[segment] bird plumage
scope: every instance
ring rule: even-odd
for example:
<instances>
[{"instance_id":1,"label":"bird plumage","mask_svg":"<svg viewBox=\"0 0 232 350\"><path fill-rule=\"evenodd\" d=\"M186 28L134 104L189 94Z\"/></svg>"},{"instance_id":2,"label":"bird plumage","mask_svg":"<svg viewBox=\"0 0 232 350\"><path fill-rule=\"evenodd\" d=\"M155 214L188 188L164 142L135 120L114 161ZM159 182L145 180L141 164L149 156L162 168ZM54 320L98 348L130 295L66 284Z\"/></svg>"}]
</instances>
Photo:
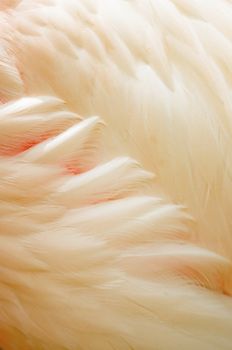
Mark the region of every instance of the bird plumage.
<instances>
[{"instance_id":1,"label":"bird plumage","mask_svg":"<svg viewBox=\"0 0 232 350\"><path fill-rule=\"evenodd\" d=\"M0 335L0 344L4 350L23 349L116 350L175 350L179 349L230 350L232 342L231 260L232 256L231 110L232 5L230 1L215 0L210 3L193 0L146 0L142 1L108 0L21 0L1 2L0 9L1 42L0 49Z\"/></svg>"}]
</instances>

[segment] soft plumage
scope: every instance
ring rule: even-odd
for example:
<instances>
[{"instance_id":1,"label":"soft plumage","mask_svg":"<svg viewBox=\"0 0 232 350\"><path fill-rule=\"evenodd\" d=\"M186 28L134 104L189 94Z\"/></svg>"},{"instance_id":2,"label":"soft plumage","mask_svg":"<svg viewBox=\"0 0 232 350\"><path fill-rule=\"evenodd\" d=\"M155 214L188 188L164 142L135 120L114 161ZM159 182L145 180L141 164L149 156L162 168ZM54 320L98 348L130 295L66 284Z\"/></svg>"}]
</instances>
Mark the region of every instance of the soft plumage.
<instances>
[{"instance_id":1,"label":"soft plumage","mask_svg":"<svg viewBox=\"0 0 232 350\"><path fill-rule=\"evenodd\" d=\"M10 0L0 4L0 213L0 344L4 350L24 349L63 350L180 350L232 350L232 283L231 279L232 247L232 185L231 181L232 113L231 95L232 75L232 3L228 0L201 1L195 0L38 0Z\"/></svg>"}]
</instances>

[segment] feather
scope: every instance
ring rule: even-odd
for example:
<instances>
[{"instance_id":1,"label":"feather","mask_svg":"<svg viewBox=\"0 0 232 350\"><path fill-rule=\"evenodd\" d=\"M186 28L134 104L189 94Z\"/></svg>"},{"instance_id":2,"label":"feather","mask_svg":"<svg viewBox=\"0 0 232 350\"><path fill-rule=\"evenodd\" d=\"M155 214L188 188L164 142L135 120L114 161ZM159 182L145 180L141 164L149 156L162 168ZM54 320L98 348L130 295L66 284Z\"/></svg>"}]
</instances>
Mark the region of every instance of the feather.
<instances>
[{"instance_id":1,"label":"feather","mask_svg":"<svg viewBox=\"0 0 232 350\"><path fill-rule=\"evenodd\" d=\"M177 350L182 349L231 350L232 338L232 235L231 210L232 206L231 119L232 106L231 102L232 6L229 0L202 1L198 0L17 0L0 3L0 316L0 347L4 350L66 350Z\"/></svg>"}]
</instances>

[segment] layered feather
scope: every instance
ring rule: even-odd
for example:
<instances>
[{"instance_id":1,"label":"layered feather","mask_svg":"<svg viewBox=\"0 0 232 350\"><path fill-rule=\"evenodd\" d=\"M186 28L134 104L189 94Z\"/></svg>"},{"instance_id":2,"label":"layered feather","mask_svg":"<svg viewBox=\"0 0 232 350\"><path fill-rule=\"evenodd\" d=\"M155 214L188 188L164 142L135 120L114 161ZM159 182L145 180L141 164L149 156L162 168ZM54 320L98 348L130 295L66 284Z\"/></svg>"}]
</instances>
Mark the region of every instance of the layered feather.
<instances>
[{"instance_id":1,"label":"layered feather","mask_svg":"<svg viewBox=\"0 0 232 350\"><path fill-rule=\"evenodd\" d=\"M190 219L179 206L165 203L151 183L152 175L142 169L135 161L124 157L104 160L105 152L98 146L99 130L104 133L102 121L95 116L83 120L67 111L61 101L47 97L23 99L4 105L0 109L0 133L3 140L0 176L1 215L0 224L0 340L4 349L94 349L177 349L184 346L193 349L197 346L206 349L230 349L231 341L232 304L229 298L218 293L223 290L230 266L229 261L215 253L192 244L186 226ZM21 141L27 135L36 141L22 148ZM52 127L52 135L42 142L39 136ZM93 149L92 157L89 163L89 152ZM17 153L11 154L12 147ZM69 162L73 165L70 171Z\"/></svg>"},{"instance_id":2,"label":"layered feather","mask_svg":"<svg viewBox=\"0 0 232 350\"><path fill-rule=\"evenodd\" d=\"M0 345L6 350L20 349L119 350L190 349L231 350L232 319L231 282L232 236L231 211L232 207L231 158L231 61L232 9L230 0L215 0L211 3L195 0L110 1L106 0L21 0L1 2L0 9L1 47L0 54L0 189Z\"/></svg>"}]
</instances>

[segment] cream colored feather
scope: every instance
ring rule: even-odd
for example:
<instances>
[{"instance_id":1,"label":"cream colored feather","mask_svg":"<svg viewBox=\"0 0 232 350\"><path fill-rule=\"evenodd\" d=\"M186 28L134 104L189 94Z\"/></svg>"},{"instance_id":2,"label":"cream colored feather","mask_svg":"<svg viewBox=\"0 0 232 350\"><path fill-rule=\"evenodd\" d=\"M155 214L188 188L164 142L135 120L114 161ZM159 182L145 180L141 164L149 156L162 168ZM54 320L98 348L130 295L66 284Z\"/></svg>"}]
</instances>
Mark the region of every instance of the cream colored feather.
<instances>
[{"instance_id":1,"label":"cream colored feather","mask_svg":"<svg viewBox=\"0 0 232 350\"><path fill-rule=\"evenodd\" d=\"M0 301L0 347L5 350L232 350L232 345L232 116L231 90L232 86L232 2L227 0L57 0L8 0L0 3Z\"/></svg>"}]
</instances>

